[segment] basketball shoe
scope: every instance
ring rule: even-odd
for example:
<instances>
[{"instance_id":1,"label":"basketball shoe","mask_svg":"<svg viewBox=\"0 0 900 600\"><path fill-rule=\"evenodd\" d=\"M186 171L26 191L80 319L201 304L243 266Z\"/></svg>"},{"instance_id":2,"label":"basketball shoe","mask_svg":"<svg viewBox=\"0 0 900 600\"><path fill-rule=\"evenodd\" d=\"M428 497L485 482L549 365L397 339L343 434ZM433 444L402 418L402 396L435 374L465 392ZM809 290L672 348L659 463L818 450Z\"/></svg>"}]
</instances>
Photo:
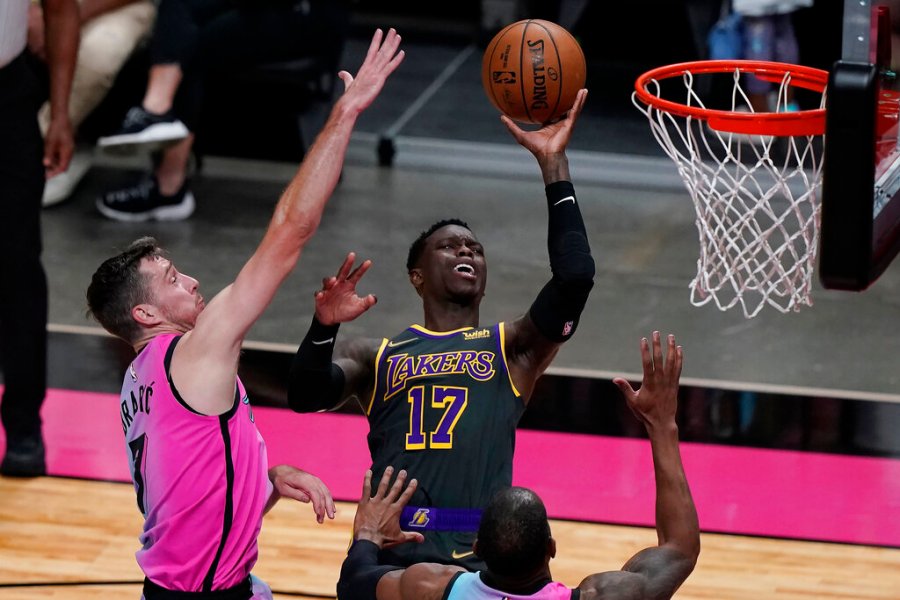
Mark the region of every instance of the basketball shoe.
<instances>
[{"instance_id":1,"label":"basketball shoe","mask_svg":"<svg viewBox=\"0 0 900 600\"><path fill-rule=\"evenodd\" d=\"M189 182L185 180L180 189L172 196L165 196L160 193L157 180L154 176L148 175L132 186L107 192L97 199L96 206L100 213L110 219L127 222L141 222L150 220L165 221L183 220L191 216L195 208L195 199L188 186Z\"/></svg>"}]
</instances>

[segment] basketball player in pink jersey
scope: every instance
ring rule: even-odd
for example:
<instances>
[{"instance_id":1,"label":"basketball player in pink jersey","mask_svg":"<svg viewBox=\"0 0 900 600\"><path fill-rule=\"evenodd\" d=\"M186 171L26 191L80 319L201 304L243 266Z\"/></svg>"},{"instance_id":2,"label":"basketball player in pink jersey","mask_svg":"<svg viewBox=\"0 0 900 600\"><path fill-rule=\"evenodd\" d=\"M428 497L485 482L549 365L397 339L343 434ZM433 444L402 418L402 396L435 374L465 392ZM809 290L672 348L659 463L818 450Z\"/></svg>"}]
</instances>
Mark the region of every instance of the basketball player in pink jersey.
<instances>
[{"instance_id":1,"label":"basketball player in pink jersey","mask_svg":"<svg viewBox=\"0 0 900 600\"><path fill-rule=\"evenodd\" d=\"M206 303L196 280L180 272L152 238L137 239L126 251L104 262L94 274L86 295L91 312L106 329L132 345L137 355L124 375L120 409L137 501L145 520L137 560L145 576L144 598L272 598L270 589L249 574L257 558L257 539L264 513L283 495L312 504L319 522L334 516L334 504L328 489L317 477L285 464L268 469L265 444L255 425L246 392L236 372L243 339L297 262L304 247L318 227L324 207L337 183L356 118L375 100L388 77L403 60L399 35L392 29L385 35L377 30L356 77L342 71L339 75L345 86L324 127L275 208L274 215L260 245L230 285Z\"/></svg>"},{"instance_id":2,"label":"basketball player in pink jersey","mask_svg":"<svg viewBox=\"0 0 900 600\"><path fill-rule=\"evenodd\" d=\"M614 379L635 415L644 423L649 437L655 470L658 545L638 552L619 570L588 575L574 590L552 580L549 565L557 550L542 501L533 491L511 486L497 493L484 511L473 550L486 562L487 570L469 573L459 566L423 562L406 568L377 564L378 550L407 542L422 542L422 533L401 531L399 517L414 493L418 482L413 478L405 488L407 473L401 470L391 486L392 467L387 468L373 497L371 488L372 470L367 472L354 523L354 542L343 565L337 591L340 600L657 600L671 597L693 570L700 552L699 522L681 461L675 418L678 386L683 360L682 349L669 334L664 360L659 332L653 332L652 342L642 339L643 384L636 392L625 379Z\"/></svg>"}]
</instances>

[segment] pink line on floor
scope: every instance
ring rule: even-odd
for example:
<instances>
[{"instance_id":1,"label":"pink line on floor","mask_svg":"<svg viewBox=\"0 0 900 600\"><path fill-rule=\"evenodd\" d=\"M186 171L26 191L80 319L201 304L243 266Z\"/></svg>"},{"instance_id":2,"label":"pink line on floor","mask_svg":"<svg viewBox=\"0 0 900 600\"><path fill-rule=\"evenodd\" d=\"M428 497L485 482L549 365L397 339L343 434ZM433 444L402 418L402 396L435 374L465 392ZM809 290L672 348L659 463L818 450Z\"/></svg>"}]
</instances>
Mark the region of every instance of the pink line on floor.
<instances>
[{"instance_id":1,"label":"pink line on floor","mask_svg":"<svg viewBox=\"0 0 900 600\"><path fill-rule=\"evenodd\" d=\"M700 517L701 527L706 531L893 546L900 544L900 460L682 443L683 458ZM521 430L517 436L515 483L534 489L542 496L552 517L568 519L652 526L654 515L654 485L649 444L642 440ZM270 464L290 463L321 476L338 500L355 500L361 491L362 475L369 464L366 442L367 424L362 416L331 414L296 414L285 410L255 407L256 421L268 444ZM115 395L50 389L43 410L49 472L53 475L124 481L129 480L117 400ZM6 445L0 429L0 446Z\"/></svg>"}]
</instances>

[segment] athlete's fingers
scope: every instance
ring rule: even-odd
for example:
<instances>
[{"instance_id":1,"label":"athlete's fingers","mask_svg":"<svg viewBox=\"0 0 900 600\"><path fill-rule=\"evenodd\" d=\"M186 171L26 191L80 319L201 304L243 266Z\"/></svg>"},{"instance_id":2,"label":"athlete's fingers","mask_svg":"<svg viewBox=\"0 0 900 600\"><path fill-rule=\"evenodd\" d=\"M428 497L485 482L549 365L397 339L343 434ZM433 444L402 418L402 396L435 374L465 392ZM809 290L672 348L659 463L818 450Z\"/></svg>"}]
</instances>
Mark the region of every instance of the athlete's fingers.
<instances>
[{"instance_id":1,"label":"athlete's fingers","mask_svg":"<svg viewBox=\"0 0 900 600\"><path fill-rule=\"evenodd\" d=\"M676 347L676 363L674 375L676 384L680 378L682 370L683 364L683 349L680 345Z\"/></svg>"},{"instance_id":2,"label":"athlete's fingers","mask_svg":"<svg viewBox=\"0 0 900 600\"><path fill-rule=\"evenodd\" d=\"M380 48L383 36L383 32L379 27L374 33L365 58L363 63L364 65L373 61Z\"/></svg>"},{"instance_id":3,"label":"athlete's fingers","mask_svg":"<svg viewBox=\"0 0 900 600\"><path fill-rule=\"evenodd\" d=\"M391 477L393 473L393 466L388 466L385 470L378 487L375 497L380 500L384 498L388 489L388 485L390 481Z\"/></svg>"},{"instance_id":4,"label":"athlete's fingers","mask_svg":"<svg viewBox=\"0 0 900 600\"><path fill-rule=\"evenodd\" d=\"M424 541L424 537L422 533L416 532L402 532L404 538L403 542L406 543L406 542L423 543Z\"/></svg>"},{"instance_id":5,"label":"athlete's fingers","mask_svg":"<svg viewBox=\"0 0 900 600\"><path fill-rule=\"evenodd\" d=\"M647 380L652 374L653 370L653 366L647 338L642 338L640 344L644 379Z\"/></svg>"},{"instance_id":6,"label":"athlete's fingers","mask_svg":"<svg viewBox=\"0 0 900 600\"><path fill-rule=\"evenodd\" d=\"M288 497L297 501L305 503L310 503L310 495L304 490L296 487L289 482L285 482L285 485L280 487L279 492L283 496Z\"/></svg>"},{"instance_id":7,"label":"athlete's fingers","mask_svg":"<svg viewBox=\"0 0 900 600\"><path fill-rule=\"evenodd\" d=\"M326 503L322 488L323 486L322 481L312 475L308 487L303 491L309 495L310 500L317 522L322 523L326 512Z\"/></svg>"},{"instance_id":8,"label":"athlete's fingers","mask_svg":"<svg viewBox=\"0 0 900 600\"><path fill-rule=\"evenodd\" d=\"M352 268L355 261L355 256L356 256L354 252L349 252L346 257L339 269L336 276L336 280L341 280L346 279Z\"/></svg>"},{"instance_id":9,"label":"athlete's fingers","mask_svg":"<svg viewBox=\"0 0 900 600\"><path fill-rule=\"evenodd\" d=\"M406 506L417 488L418 483L417 479L412 479L407 486L400 495L396 502L399 504L401 508Z\"/></svg>"},{"instance_id":10,"label":"athlete's fingers","mask_svg":"<svg viewBox=\"0 0 900 600\"><path fill-rule=\"evenodd\" d=\"M336 515L336 506L330 490L326 487L325 489L326 493L326 500L325 505L326 509L326 513L329 518L333 520Z\"/></svg>"},{"instance_id":11,"label":"athlete's fingers","mask_svg":"<svg viewBox=\"0 0 900 600\"><path fill-rule=\"evenodd\" d=\"M386 499L389 503L393 503L401 493L408 473L404 470L400 470L394 482Z\"/></svg>"},{"instance_id":12,"label":"athlete's fingers","mask_svg":"<svg viewBox=\"0 0 900 600\"><path fill-rule=\"evenodd\" d=\"M524 139L524 133L522 129L516 125L514 121L505 115L501 115L501 121L506 127L511 134L518 143L522 144Z\"/></svg>"},{"instance_id":13,"label":"athlete's fingers","mask_svg":"<svg viewBox=\"0 0 900 600\"><path fill-rule=\"evenodd\" d=\"M338 72L338 76L344 84L344 92L348 89L353 82L354 78L349 72L343 70Z\"/></svg>"},{"instance_id":14,"label":"athlete's fingers","mask_svg":"<svg viewBox=\"0 0 900 600\"><path fill-rule=\"evenodd\" d=\"M676 352L674 335L670 334L667 337L667 343L665 363L665 369L667 376L671 376L673 374L676 362Z\"/></svg>"},{"instance_id":15,"label":"athlete's fingers","mask_svg":"<svg viewBox=\"0 0 900 600\"><path fill-rule=\"evenodd\" d=\"M321 503L324 516L328 516L328 518L333 519L336 512L334 501L330 490L321 479L316 478L316 483L321 499Z\"/></svg>"},{"instance_id":16,"label":"athlete's fingers","mask_svg":"<svg viewBox=\"0 0 900 600\"><path fill-rule=\"evenodd\" d=\"M663 367L662 351L661 347L659 330L652 333L652 349L654 370L662 371Z\"/></svg>"},{"instance_id":17,"label":"athlete's fingers","mask_svg":"<svg viewBox=\"0 0 900 600\"><path fill-rule=\"evenodd\" d=\"M333 276L323 278L322 283L322 290L327 291L334 287L337 282L337 278Z\"/></svg>"},{"instance_id":18,"label":"athlete's fingers","mask_svg":"<svg viewBox=\"0 0 900 600\"><path fill-rule=\"evenodd\" d=\"M577 92L575 100L571 109L566 113L567 125L570 129L574 124L581 112L587 97L587 89L583 88Z\"/></svg>"},{"instance_id":19,"label":"athlete's fingers","mask_svg":"<svg viewBox=\"0 0 900 600\"><path fill-rule=\"evenodd\" d=\"M628 381L622 378L614 378L613 383L619 388L626 400L630 402L636 394L636 392Z\"/></svg>"},{"instance_id":20,"label":"athlete's fingers","mask_svg":"<svg viewBox=\"0 0 900 600\"><path fill-rule=\"evenodd\" d=\"M372 261L368 259L364 261L350 273L347 279L355 284L361 279L364 274L368 271L372 264Z\"/></svg>"},{"instance_id":21,"label":"athlete's fingers","mask_svg":"<svg viewBox=\"0 0 900 600\"><path fill-rule=\"evenodd\" d=\"M371 496L371 482L373 474L372 470L370 469L365 472L364 479L363 488L361 498L361 503L366 503L370 500Z\"/></svg>"},{"instance_id":22,"label":"athlete's fingers","mask_svg":"<svg viewBox=\"0 0 900 600\"><path fill-rule=\"evenodd\" d=\"M373 306L377 303L377 298L374 294L369 294L363 298L363 303L366 310L367 310Z\"/></svg>"}]
</instances>

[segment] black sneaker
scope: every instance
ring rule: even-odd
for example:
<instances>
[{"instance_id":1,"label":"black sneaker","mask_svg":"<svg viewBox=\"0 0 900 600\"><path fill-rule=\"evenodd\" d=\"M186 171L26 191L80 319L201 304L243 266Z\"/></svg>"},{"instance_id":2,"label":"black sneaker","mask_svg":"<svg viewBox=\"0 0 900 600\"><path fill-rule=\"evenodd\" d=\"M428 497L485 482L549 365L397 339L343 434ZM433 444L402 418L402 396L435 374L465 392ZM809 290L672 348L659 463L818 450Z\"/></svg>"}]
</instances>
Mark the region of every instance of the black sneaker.
<instances>
[{"instance_id":1,"label":"black sneaker","mask_svg":"<svg viewBox=\"0 0 900 600\"><path fill-rule=\"evenodd\" d=\"M189 136L189 131L183 122L176 118L170 111L164 114L153 114L140 107L133 107L128 112L121 128L115 135L98 138L98 146L103 149L120 153L126 153L133 152L140 148L150 151L158 150L175 143Z\"/></svg>"},{"instance_id":2,"label":"black sneaker","mask_svg":"<svg viewBox=\"0 0 900 600\"><path fill-rule=\"evenodd\" d=\"M156 177L148 176L133 186L107 192L97 199L96 205L99 212L110 219L129 222L139 222L151 220L182 220L191 216L195 208L195 201L186 181L174 196L164 196L160 194Z\"/></svg>"},{"instance_id":3,"label":"black sneaker","mask_svg":"<svg viewBox=\"0 0 900 600\"><path fill-rule=\"evenodd\" d=\"M0 467L0 474L13 477L34 477L46 475L45 450L41 436L37 435L14 441L8 438L6 452Z\"/></svg>"}]
</instances>

